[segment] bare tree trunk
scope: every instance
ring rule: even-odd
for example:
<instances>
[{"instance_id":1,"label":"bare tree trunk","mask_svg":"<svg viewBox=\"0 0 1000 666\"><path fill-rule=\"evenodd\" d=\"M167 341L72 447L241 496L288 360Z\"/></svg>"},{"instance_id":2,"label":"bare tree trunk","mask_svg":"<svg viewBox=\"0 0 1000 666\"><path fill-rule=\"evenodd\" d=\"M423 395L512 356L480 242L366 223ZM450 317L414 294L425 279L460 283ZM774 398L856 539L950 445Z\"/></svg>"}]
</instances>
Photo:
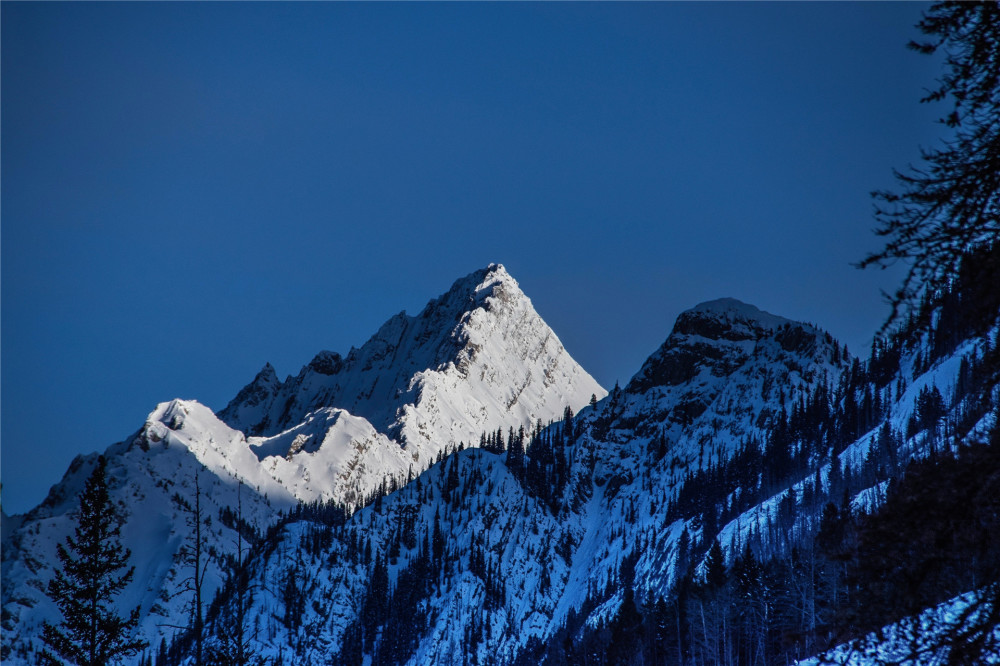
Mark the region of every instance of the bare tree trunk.
<instances>
[{"instance_id":1,"label":"bare tree trunk","mask_svg":"<svg viewBox=\"0 0 1000 666\"><path fill-rule=\"evenodd\" d=\"M677 622L677 635L678 657L678 666L684 666L683 651L683 644L681 624L680 599L677 599L677 612L676 616Z\"/></svg>"},{"instance_id":2,"label":"bare tree trunk","mask_svg":"<svg viewBox=\"0 0 1000 666\"><path fill-rule=\"evenodd\" d=\"M202 588L206 572L202 562L203 543L202 528L203 521L201 505L200 470L196 469L194 478L195 486L194 506L188 508L189 518L193 531L192 536L193 542L188 553L188 563L194 570L189 581L190 590L193 594L191 610L191 630L194 634L195 650L195 666L203 666L203 639Z\"/></svg>"},{"instance_id":3,"label":"bare tree trunk","mask_svg":"<svg viewBox=\"0 0 1000 666\"><path fill-rule=\"evenodd\" d=\"M241 494L243 484L241 479L238 484L237 509L237 556L236 577L235 581L237 594L237 623L236 632L237 648L236 653L238 666L244 666L247 661L244 638L245 634L245 590L241 580L243 565L243 554L241 529L243 521Z\"/></svg>"},{"instance_id":4,"label":"bare tree trunk","mask_svg":"<svg viewBox=\"0 0 1000 666\"><path fill-rule=\"evenodd\" d=\"M196 471L196 504L195 508L196 518L196 524L195 537L196 541L195 562L195 571L196 585L195 590L196 600L195 615L196 625L196 666L201 666L203 662L203 627L202 604L202 584L204 577L204 572L201 563L201 557L203 542L201 533L202 523L202 518L200 502L201 497L199 475Z\"/></svg>"}]
</instances>

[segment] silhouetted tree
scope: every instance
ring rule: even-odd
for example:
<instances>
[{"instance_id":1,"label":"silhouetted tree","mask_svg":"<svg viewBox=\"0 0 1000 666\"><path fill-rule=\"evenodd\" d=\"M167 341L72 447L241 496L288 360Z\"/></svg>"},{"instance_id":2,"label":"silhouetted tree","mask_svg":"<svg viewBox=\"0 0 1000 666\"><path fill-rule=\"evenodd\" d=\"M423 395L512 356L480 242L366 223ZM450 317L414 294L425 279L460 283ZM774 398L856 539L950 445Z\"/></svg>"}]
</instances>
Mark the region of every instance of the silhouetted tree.
<instances>
[{"instance_id":1,"label":"silhouetted tree","mask_svg":"<svg viewBox=\"0 0 1000 666\"><path fill-rule=\"evenodd\" d=\"M207 573L204 539L202 529L207 519L203 512L201 504L202 496L200 485L200 468L194 472L195 493L193 506L184 506L187 513L187 523L191 530L190 538L191 542L182 549L181 556L183 563L190 567L190 574L185 581L185 590L191 593L190 608L190 622L189 631L195 646L195 665L200 666L204 663L203 656L204 623L202 591L205 577Z\"/></svg>"},{"instance_id":2,"label":"silhouetted tree","mask_svg":"<svg viewBox=\"0 0 1000 666\"><path fill-rule=\"evenodd\" d=\"M902 284L891 297L892 311L889 321L896 320L902 306L914 306L921 297L937 298L955 275L964 256L977 247L995 243L1000 233L1000 3L992 2L940 2L933 5L917 25L928 40L910 43L909 47L923 54L944 53L945 73L938 85L922 101L938 101L950 98L953 106L941 121L954 131L939 149L922 152L923 165L895 173L900 191L875 191L877 234L887 240L884 248L866 257L859 265L884 267L900 259L910 263ZM1000 281L997 264L991 263L981 279L995 285Z\"/></svg>"},{"instance_id":3,"label":"silhouetted tree","mask_svg":"<svg viewBox=\"0 0 1000 666\"><path fill-rule=\"evenodd\" d=\"M132 609L126 617L120 617L112 601L132 581L135 567L127 567L131 552L120 544L120 518L109 496L106 474L106 459L101 455L93 472L87 480L80 496L73 535L66 537L65 544L57 545L57 556L62 566L48 583L47 594L58 607L63 617L59 626L44 622L42 638L47 648L42 654L43 663L52 664L72 663L81 666L103 666L134 655L149 645L146 641L132 637L139 620L139 607Z\"/></svg>"}]
</instances>

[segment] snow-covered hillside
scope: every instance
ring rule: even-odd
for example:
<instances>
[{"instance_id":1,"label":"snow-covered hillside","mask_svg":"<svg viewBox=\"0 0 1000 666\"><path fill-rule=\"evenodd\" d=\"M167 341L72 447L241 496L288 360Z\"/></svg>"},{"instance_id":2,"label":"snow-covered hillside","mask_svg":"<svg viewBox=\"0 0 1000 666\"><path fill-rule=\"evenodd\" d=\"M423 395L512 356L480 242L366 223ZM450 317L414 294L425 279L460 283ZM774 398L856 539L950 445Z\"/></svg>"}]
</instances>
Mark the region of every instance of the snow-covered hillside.
<instances>
[{"instance_id":1,"label":"snow-covered hillside","mask_svg":"<svg viewBox=\"0 0 1000 666\"><path fill-rule=\"evenodd\" d=\"M355 514L343 528L317 527L307 521L287 524L278 542L253 564L258 588L276 591L256 597L252 620L265 628L256 647L264 654L306 663L353 663L344 653L375 641L362 616L383 574L395 595L383 609L386 635L396 636L406 647L393 644L407 664L447 663L456 654L467 654L472 663L511 663L533 641L547 641L571 613L578 613L615 586L624 559L634 558L635 576L651 595L666 589L672 579L673 558L684 524L665 511L682 477L731 456L743 442L759 441L774 415L823 383L835 382L851 360L840 356L838 344L827 334L811 326L782 319L730 298L703 304L681 315L669 337L626 387L575 415L570 426L559 422L526 442L528 457L549 462L520 466L504 456L480 451L460 451L386 499ZM285 616L281 587L291 585L304 596L301 615ZM296 553L292 567L275 579L274 553ZM326 530L329 545L318 551L310 547L316 529ZM397 606L408 608L416 617L403 629ZM406 594L420 597L418 608L410 608ZM621 600L612 593L605 601L614 605ZM478 637L470 642L470 623Z\"/></svg>"},{"instance_id":2,"label":"snow-covered hillside","mask_svg":"<svg viewBox=\"0 0 1000 666\"><path fill-rule=\"evenodd\" d=\"M206 641L217 646L232 638L239 616L252 651L281 664L461 664L573 663L618 650L617 664L641 653L657 664L685 653L699 663L729 663L725 650L743 650L742 663L793 662L817 654L823 641L816 626L833 612L821 592L845 585L844 561L813 546L823 520L842 525L886 503L886 488L908 465L992 432L1000 396L1000 326L971 321L958 310L936 314L932 331L916 328L874 345L871 358L863 362L821 329L767 313L730 298L703 303L680 315L671 333L627 384L592 404L604 392L573 362L504 269L494 265L463 279L416 317L396 316L365 345L343 357L325 352L283 383L268 365L218 416L192 400L160 404L136 434L107 450L114 499L129 516L122 534L140 569L121 606L142 605L144 634L157 649L157 666L192 664L189 640L170 625L185 625L190 567L183 559L198 478L212 559L204 597L223 589L209 612ZM56 612L43 593L77 493L94 462L80 457L42 506L27 515L4 519L4 663L31 663L39 624ZM250 550L242 603L223 583L219 563L236 545L232 511L240 488ZM809 548L809 568L798 549Z\"/></svg>"},{"instance_id":3,"label":"snow-covered hillside","mask_svg":"<svg viewBox=\"0 0 1000 666\"><path fill-rule=\"evenodd\" d=\"M897 664L901 666L927 666L948 663L948 653L940 648L942 643L947 643L946 634L961 628L969 615L976 616L981 609L970 610L970 604L977 600L976 593L966 593L926 610L918 616L906 618L871 633L856 641L838 646L821 657L811 657L801 661L793 666L826 666L831 663L840 666L879 666L883 664ZM980 666L993 666L1000 663L1000 654L989 654L984 656ZM993 641L1000 644L1000 625L993 627Z\"/></svg>"},{"instance_id":4,"label":"snow-covered hillside","mask_svg":"<svg viewBox=\"0 0 1000 666\"><path fill-rule=\"evenodd\" d=\"M668 338L623 390L540 432L528 433L527 454L461 450L400 489L345 521L288 521L251 564L252 588L267 591L254 597L247 622L258 629L251 646L260 655L302 664L375 662L418 664L538 662L545 655L555 663L573 663L572 643L587 629L606 642L629 603L650 614L683 575L705 576L704 556L717 536L724 559L732 566L743 552L780 553L794 540L814 533L823 503L849 489L858 510L871 510L884 483L873 441L881 425L869 429L849 405L868 406L868 418L895 432L917 412L917 394L934 385L955 396L945 411L953 418L969 408L957 389L968 360L982 358L994 333L969 339L931 362L926 342L916 341L899 358L875 359L888 368L870 386L857 360L823 330L768 314L729 298L700 305L681 315ZM897 450L913 459L926 455L935 429L907 432ZM814 426L806 416L820 403L832 422ZM831 459L838 461L837 472L853 474L849 483L830 474ZM231 597L220 604L217 617L232 617ZM973 434L990 426L988 415L969 425ZM782 450L774 433L788 430L788 446ZM997 399L995 385L984 393Z\"/></svg>"},{"instance_id":5,"label":"snow-covered hillside","mask_svg":"<svg viewBox=\"0 0 1000 666\"><path fill-rule=\"evenodd\" d=\"M236 493L241 481L244 520L264 531L283 510L303 502L332 500L354 508L382 489L425 471L440 455L463 444L477 446L484 431L524 427L559 417L566 407L578 408L607 393L572 359L503 266L495 264L459 280L442 296L430 302L418 316L396 315L364 345L345 356L322 351L298 375L280 382L269 364L219 415L190 399L160 404L137 433L106 450L113 498L127 516L122 535L137 564L136 580L121 598L122 607L141 606L143 635L154 643L187 623L189 577L181 549L190 541L190 509L194 504L196 472L201 486L203 513L211 523L204 546L212 553L203 595L209 600L223 581L218 562L235 548L236 532L219 517L237 505ZM42 505L23 516L4 517L3 566L3 652L12 664L26 661L42 621L57 619L57 611L43 592L56 561L55 548L70 531L77 496L96 459L96 454L78 459Z\"/></svg>"},{"instance_id":6,"label":"snow-covered hillside","mask_svg":"<svg viewBox=\"0 0 1000 666\"><path fill-rule=\"evenodd\" d=\"M235 532L220 519L221 510L242 504L245 522L265 528L281 510L295 506L296 499L260 467L243 434L226 426L206 407L194 401L175 400L158 406L135 435L107 449L109 490L124 519L121 541L131 550L136 572L133 582L118 599L123 608L141 607L143 636L158 640L164 625L186 625L190 569L183 563L185 546L190 546L196 481L200 487L203 516L208 520L204 546L220 556L235 551ZM97 454L77 457L60 483L53 487L43 503L21 518L20 526L4 539L2 569L4 663L32 663L29 652L44 620L57 621L59 612L43 591L57 562L56 547L73 530L77 497L96 462ZM218 566L210 565L202 592L210 599L222 582Z\"/></svg>"}]
</instances>

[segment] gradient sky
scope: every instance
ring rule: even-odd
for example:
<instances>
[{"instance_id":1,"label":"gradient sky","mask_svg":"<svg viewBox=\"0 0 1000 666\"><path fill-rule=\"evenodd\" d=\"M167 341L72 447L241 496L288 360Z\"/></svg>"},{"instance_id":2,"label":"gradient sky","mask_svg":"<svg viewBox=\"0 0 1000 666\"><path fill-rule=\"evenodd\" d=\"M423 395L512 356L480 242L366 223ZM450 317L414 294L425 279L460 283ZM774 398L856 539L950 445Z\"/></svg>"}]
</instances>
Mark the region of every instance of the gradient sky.
<instances>
[{"instance_id":1,"label":"gradient sky","mask_svg":"<svg viewBox=\"0 0 1000 666\"><path fill-rule=\"evenodd\" d=\"M100 450L137 430L158 402L182 396L220 409L269 360L282 376L295 373L321 348L345 353L400 309L414 313L458 278L493 261L504 263L575 358L605 386L626 381L665 337L678 313L702 300L731 295L774 313L819 324L855 349L867 347L887 312L879 290L894 287L900 271L861 272L849 265L876 247L869 191L892 185L891 170L913 161L937 139L939 109L917 102L939 73L935 61L904 48L925 5L905 3L454 4L4 3L0 6L2 327L0 447L4 510L21 512L38 503L77 453Z\"/></svg>"}]
</instances>

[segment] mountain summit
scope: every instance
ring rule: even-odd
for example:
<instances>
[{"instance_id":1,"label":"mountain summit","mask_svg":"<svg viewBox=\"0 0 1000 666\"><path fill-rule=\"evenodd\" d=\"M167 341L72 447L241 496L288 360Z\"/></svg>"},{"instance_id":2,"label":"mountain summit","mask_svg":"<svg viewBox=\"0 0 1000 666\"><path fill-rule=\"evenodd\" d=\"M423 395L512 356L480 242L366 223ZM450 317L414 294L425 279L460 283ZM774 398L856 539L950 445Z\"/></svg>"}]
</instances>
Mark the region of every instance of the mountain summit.
<instances>
[{"instance_id":1,"label":"mountain summit","mask_svg":"<svg viewBox=\"0 0 1000 666\"><path fill-rule=\"evenodd\" d=\"M502 265L492 264L456 281L445 294L430 301L416 317L401 313L392 317L359 349L352 348L345 357L330 351L321 352L295 376L280 382L268 364L218 415L227 425L256 437L274 437L305 422L319 410L336 409L367 421L373 429L407 451L409 461L419 472L443 449L478 442L482 433L528 425L558 416L566 406L579 410L594 395L602 398L607 392L570 357L555 334L534 310L530 300Z\"/></svg>"},{"instance_id":2,"label":"mountain summit","mask_svg":"<svg viewBox=\"0 0 1000 666\"><path fill-rule=\"evenodd\" d=\"M729 490L723 512L716 514L714 502L696 516L680 513L683 486L724 465L737 469L752 441L759 459L770 419L841 375L848 362L832 362L837 344L828 334L808 325L774 316L729 298L698 305L680 316L670 334L628 386L548 427L527 430L523 444L501 455L481 450L462 450L424 472L418 479L351 515L345 523L328 529L322 548L310 548L310 521L288 525L276 548L298 552L304 562L295 583L306 599L288 630L258 641L259 653L273 656L291 650L300 663L351 663L444 664L460 653L466 663L546 663L532 651L550 640L554 650L565 644L559 628L591 618L593 628L618 614L623 601L613 590L620 580L636 586L635 598L650 600L667 594L679 571L675 561L681 548L700 558L702 551L681 545L683 533L696 538L697 549L743 507ZM494 288L464 288L465 293L490 294L467 320L508 319L520 296L509 303L491 294ZM248 576L261 589L273 571L259 559ZM273 609L261 601L248 614L263 626ZM764 474L747 469L755 484ZM363 636L391 637L368 643Z\"/></svg>"}]
</instances>

